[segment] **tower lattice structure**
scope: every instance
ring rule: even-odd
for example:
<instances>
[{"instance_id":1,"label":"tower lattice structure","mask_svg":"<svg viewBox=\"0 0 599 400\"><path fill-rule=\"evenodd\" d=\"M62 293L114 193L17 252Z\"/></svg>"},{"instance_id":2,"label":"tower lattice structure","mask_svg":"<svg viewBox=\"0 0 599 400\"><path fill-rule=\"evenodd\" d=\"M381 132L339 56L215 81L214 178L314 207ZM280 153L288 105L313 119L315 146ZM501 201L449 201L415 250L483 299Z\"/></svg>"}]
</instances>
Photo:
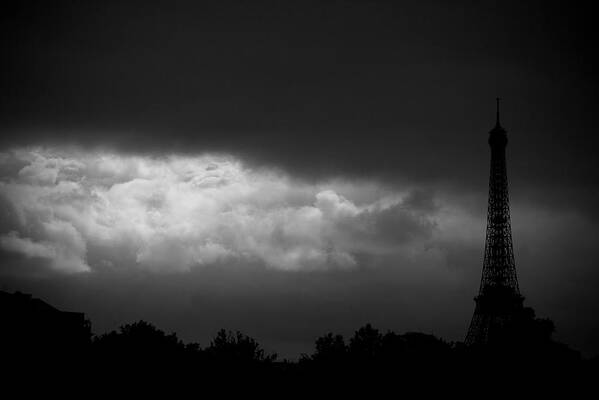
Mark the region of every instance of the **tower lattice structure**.
<instances>
[{"instance_id":1,"label":"tower lattice structure","mask_svg":"<svg viewBox=\"0 0 599 400\"><path fill-rule=\"evenodd\" d=\"M500 125L499 114L499 97L497 103L497 117L495 127L490 131L488 140L491 150L491 159L488 206L485 249L482 276L478 296L474 299L476 304L474 314L465 341L466 345L481 344L487 344L497 338L501 331L515 316L523 308L523 298L520 294L514 259L511 228L506 165L506 155L507 137L506 130Z\"/></svg>"}]
</instances>

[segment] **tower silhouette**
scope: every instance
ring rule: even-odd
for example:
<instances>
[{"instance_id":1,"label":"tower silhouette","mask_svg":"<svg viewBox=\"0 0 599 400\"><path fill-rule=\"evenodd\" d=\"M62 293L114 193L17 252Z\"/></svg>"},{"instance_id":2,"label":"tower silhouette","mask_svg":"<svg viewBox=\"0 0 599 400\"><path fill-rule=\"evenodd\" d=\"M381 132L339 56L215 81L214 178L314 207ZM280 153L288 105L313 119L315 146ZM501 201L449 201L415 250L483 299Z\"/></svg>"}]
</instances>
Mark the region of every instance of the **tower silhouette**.
<instances>
[{"instance_id":1,"label":"tower silhouette","mask_svg":"<svg viewBox=\"0 0 599 400\"><path fill-rule=\"evenodd\" d=\"M465 345L486 344L500 338L502 330L515 316L523 308L523 298L520 294L516 273L512 241L505 153L507 142L506 130L501 126L499 116L499 98L497 98L497 116L495 127L490 131L488 140L491 150L491 154L488 207L485 249L482 276L478 296L474 299L476 304L474 314L465 341Z\"/></svg>"}]
</instances>

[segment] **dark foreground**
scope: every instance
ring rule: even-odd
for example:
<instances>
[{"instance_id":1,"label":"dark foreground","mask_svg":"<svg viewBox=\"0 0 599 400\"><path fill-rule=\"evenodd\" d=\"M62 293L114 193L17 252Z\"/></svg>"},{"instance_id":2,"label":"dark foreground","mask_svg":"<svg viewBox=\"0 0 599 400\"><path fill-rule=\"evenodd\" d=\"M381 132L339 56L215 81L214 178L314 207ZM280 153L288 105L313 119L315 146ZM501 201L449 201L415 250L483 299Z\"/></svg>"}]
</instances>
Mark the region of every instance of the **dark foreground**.
<instances>
[{"instance_id":1,"label":"dark foreground","mask_svg":"<svg viewBox=\"0 0 599 400\"><path fill-rule=\"evenodd\" d=\"M325 392L334 397L345 394L373 397L376 392L393 390L393 397L413 397L407 393L416 393L422 396L444 394L478 397L563 394L572 397L587 390L595 391L599 368L599 358L583 359L578 352L552 339L553 324L550 320L536 318L532 310L527 308L522 318L501 337L484 346L465 346L461 343L450 343L431 335L413 332L401 334L380 331L369 325L359 328L349 340L330 332L316 339L313 353L293 362L278 359L276 354L267 354L255 340L239 332L219 331L208 346L181 342L175 333L167 334L144 320L123 326L118 330L98 336L92 336L90 323L80 313L64 313L30 296L0 292L2 324L0 332L4 387L14 386L24 396L31 392L74 394L86 397L96 395L124 395L123 389L136 396L166 394L166 398L178 398L191 390L196 398L216 390L221 396L258 394L262 397L316 396Z\"/></svg>"}]
</instances>

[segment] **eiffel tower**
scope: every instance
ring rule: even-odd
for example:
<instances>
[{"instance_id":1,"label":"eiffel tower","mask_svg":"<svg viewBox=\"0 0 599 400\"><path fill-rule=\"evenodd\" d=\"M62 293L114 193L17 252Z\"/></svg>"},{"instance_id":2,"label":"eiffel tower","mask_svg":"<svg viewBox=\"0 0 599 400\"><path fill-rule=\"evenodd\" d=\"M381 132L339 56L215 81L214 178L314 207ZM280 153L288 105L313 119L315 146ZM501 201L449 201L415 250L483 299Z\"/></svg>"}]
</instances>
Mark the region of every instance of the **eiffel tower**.
<instances>
[{"instance_id":1,"label":"eiffel tower","mask_svg":"<svg viewBox=\"0 0 599 400\"><path fill-rule=\"evenodd\" d=\"M491 150L491 161L485 250L481 282L478 296L474 299L476 304L474 314L465 341L465 345L485 345L500 338L502 329L522 310L524 298L520 295L515 266L512 241L505 153L507 142L506 130L501 126L499 116L499 98L497 98L497 117L495 127L490 131L488 140Z\"/></svg>"}]
</instances>

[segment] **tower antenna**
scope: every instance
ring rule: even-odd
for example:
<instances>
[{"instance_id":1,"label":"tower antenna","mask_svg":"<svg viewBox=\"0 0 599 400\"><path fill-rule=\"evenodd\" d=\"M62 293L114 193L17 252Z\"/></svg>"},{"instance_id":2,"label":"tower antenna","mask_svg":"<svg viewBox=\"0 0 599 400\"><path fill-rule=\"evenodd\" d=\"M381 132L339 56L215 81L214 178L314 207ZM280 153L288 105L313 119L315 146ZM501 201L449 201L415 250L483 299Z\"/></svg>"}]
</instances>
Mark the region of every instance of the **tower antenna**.
<instances>
[{"instance_id":1,"label":"tower antenna","mask_svg":"<svg viewBox=\"0 0 599 400\"><path fill-rule=\"evenodd\" d=\"M499 104L501 99L500 97L496 97L496 126L500 126L500 119L499 108Z\"/></svg>"}]
</instances>

